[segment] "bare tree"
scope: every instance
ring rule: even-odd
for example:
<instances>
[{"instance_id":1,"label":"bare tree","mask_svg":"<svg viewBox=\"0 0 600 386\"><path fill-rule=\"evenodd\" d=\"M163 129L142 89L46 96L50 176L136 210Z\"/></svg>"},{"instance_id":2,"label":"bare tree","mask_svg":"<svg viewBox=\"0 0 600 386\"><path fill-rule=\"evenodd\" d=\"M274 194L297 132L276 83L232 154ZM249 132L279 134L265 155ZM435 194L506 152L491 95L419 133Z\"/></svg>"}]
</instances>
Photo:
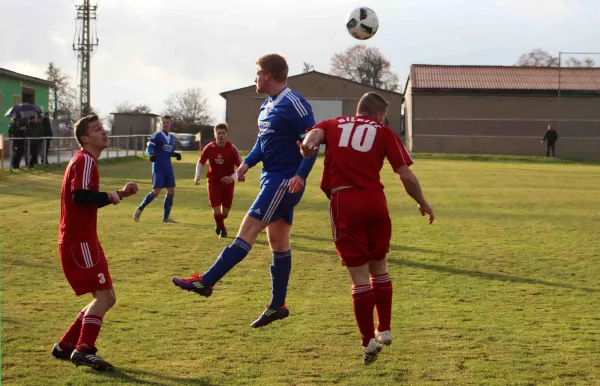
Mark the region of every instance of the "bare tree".
<instances>
[{"instance_id":1,"label":"bare tree","mask_svg":"<svg viewBox=\"0 0 600 386\"><path fill-rule=\"evenodd\" d=\"M374 87L396 92L399 86L399 80L397 75L390 70L391 64L383 55L379 49L375 47L368 47L362 44L358 44L341 53L334 54L331 60L331 74L348 79Z\"/></svg>"},{"instance_id":2,"label":"bare tree","mask_svg":"<svg viewBox=\"0 0 600 386\"><path fill-rule=\"evenodd\" d=\"M549 67L558 67L558 58L551 55L546 51L542 49L535 49L527 53L522 54L519 59L516 65L519 66Z\"/></svg>"},{"instance_id":3,"label":"bare tree","mask_svg":"<svg viewBox=\"0 0 600 386\"><path fill-rule=\"evenodd\" d=\"M518 66L552 67L558 67L559 63L559 58L554 56L542 49L535 49L527 53L522 54L516 64ZM595 67L596 63L592 58L586 58L582 60L575 57L569 57L567 60L560 64L569 67Z\"/></svg>"},{"instance_id":4,"label":"bare tree","mask_svg":"<svg viewBox=\"0 0 600 386\"><path fill-rule=\"evenodd\" d=\"M575 57L570 57L565 63L566 67L584 68L588 68L595 67L595 61L591 58L586 58L582 60L579 59Z\"/></svg>"},{"instance_id":5,"label":"bare tree","mask_svg":"<svg viewBox=\"0 0 600 386\"><path fill-rule=\"evenodd\" d=\"M307 73L311 71L314 71L314 65L311 65L313 64L307 62L303 62L303 73Z\"/></svg>"},{"instance_id":6,"label":"bare tree","mask_svg":"<svg viewBox=\"0 0 600 386\"><path fill-rule=\"evenodd\" d=\"M210 108L201 88L189 88L185 90L171 94L165 101L166 108L163 115L169 115L174 119L183 122L201 124L210 124L213 122L213 118L210 112Z\"/></svg>"},{"instance_id":7,"label":"bare tree","mask_svg":"<svg viewBox=\"0 0 600 386\"><path fill-rule=\"evenodd\" d=\"M76 109L76 90L71 84L71 80L69 76L51 62L50 62L46 71L47 80L53 83L50 90L49 109L52 114L53 120L53 128L57 134L70 136L75 119Z\"/></svg>"},{"instance_id":8,"label":"bare tree","mask_svg":"<svg viewBox=\"0 0 600 386\"><path fill-rule=\"evenodd\" d=\"M151 113L151 108L145 104L141 104L135 105L128 101L123 101L116 104L115 112L120 113L130 113L147 114Z\"/></svg>"}]
</instances>

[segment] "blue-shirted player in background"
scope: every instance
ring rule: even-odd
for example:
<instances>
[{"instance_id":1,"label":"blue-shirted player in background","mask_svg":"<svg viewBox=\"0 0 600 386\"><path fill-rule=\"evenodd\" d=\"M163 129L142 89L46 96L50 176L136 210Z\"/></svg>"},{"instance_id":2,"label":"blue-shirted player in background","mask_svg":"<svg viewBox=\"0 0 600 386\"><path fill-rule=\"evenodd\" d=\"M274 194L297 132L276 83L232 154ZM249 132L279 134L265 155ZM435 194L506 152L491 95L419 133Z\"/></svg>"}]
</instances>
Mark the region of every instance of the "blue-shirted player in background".
<instances>
[{"instance_id":1,"label":"blue-shirted player in background","mask_svg":"<svg viewBox=\"0 0 600 386\"><path fill-rule=\"evenodd\" d=\"M197 271L188 279L172 278L173 283L183 289L208 297L212 294L213 286L247 255L261 232L266 229L274 261L270 267L272 282L272 297L270 303L259 318L250 325L255 328L265 326L276 320L286 318L289 314L285 302L291 269L290 233L295 205L299 202L304 192L305 181L314 164L317 155L304 159L297 149L296 142L305 136L307 129L312 128L315 122L311 107L304 98L287 87L288 65L282 56L275 54L267 54L257 60L256 93L269 95L262 105L258 121L259 131L257 142L236 172L237 180L243 180L247 170L262 160L263 166L260 183L261 189L259 194L244 218L236 238L230 246L226 247L210 269L200 276Z\"/></svg>"},{"instance_id":2,"label":"blue-shirted player in background","mask_svg":"<svg viewBox=\"0 0 600 386\"><path fill-rule=\"evenodd\" d=\"M181 154L174 151L174 135L170 134L172 124L172 120L170 116L164 116L162 119L162 129L157 131L150 139L146 150L150 157L152 163L152 191L146 195L144 199L133 215L134 220L138 222L144 208L152 202L160 193L162 188L166 188L167 194L164 200L164 207L163 222L168 223L173 223L177 222L170 218L170 214L173 203L175 185L175 178L171 162L171 158L175 156L178 161L181 160Z\"/></svg>"}]
</instances>

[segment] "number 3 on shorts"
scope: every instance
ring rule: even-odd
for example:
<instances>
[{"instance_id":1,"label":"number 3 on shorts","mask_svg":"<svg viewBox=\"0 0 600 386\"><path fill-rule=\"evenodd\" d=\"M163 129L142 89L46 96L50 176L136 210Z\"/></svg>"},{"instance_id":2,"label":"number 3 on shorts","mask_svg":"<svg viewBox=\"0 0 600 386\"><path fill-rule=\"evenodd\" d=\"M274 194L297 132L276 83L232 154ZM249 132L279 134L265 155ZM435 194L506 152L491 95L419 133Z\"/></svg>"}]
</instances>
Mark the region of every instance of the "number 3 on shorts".
<instances>
[{"instance_id":1,"label":"number 3 on shorts","mask_svg":"<svg viewBox=\"0 0 600 386\"><path fill-rule=\"evenodd\" d=\"M105 277L103 273L99 273L98 276L99 282L100 284L104 284L106 281Z\"/></svg>"}]
</instances>

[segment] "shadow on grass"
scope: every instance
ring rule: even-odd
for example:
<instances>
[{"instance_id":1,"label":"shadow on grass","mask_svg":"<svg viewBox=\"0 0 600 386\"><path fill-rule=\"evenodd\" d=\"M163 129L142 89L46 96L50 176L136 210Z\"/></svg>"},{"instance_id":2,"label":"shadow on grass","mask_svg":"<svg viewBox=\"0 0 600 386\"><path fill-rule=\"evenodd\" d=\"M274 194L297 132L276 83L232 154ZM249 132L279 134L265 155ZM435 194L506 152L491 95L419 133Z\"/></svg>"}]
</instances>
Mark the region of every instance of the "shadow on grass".
<instances>
[{"instance_id":1,"label":"shadow on grass","mask_svg":"<svg viewBox=\"0 0 600 386\"><path fill-rule=\"evenodd\" d=\"M490 280L519 283L538 285L584 291L598 293L600 290L586 287L579 287L562 283L556 283L538 279L526 278L518 276L478 271L433 264L418 262L406 259L388 258L388 263L391 264L404 266L412 268L418 268L432 271L441 272L459 275L463 275ZM441 252L409 247L391 246L391 250L408 250L438 254Z\"/></svg>"},{"instance_id":2,"label":"shadow on grass","mask_svg":"<svg viewBox=\"0 0 600 386\"><path fill-rule=\"evenodd\" d=\"M164 385L166 382L184 385L196 385L205 386L216 385L210 382L205 378L181 378L170 376L160 372L154 373L146 371L123 368L119 368L113 372L92 372L96 375L114 379L124 384L160 385ZM146 377L158 379L158 381L153 381L140 379L137 377Z\"/></svg>"}]
</instances>

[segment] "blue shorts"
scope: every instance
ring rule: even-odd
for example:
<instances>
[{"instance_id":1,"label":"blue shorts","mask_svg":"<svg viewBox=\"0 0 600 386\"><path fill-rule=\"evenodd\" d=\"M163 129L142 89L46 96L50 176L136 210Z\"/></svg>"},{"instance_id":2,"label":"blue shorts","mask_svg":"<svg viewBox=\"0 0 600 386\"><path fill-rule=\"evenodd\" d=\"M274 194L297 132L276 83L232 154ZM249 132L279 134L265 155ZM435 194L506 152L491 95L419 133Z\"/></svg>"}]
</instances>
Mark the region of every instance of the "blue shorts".
<instances>
[{"instance_id":1,"label":"blue shorts","mask_svg":"<svg viewBox=\"0 0 600 386\"><path fill-rule=\"evenodd\" d=\"M286 223L291 225L293 221L294 208L299 202L304 192L304 189L297 193L289 193L289 179L268 179L265 183L261 184L261 190L248 212L248 215L267 224L277 221L282 218Z\"/></svg>"},{"instance_id":2,"label":"blue shorts","mask_svg":"<svg viewBox=\"0 0 600 386\"><path fill-rule=\"evenodd\" d=\"M162 173L158 172L154 172L152 175L152 189L159 188L168 188L175 187L175 178L173 172Z\"/></svg>"}]
</instances>

